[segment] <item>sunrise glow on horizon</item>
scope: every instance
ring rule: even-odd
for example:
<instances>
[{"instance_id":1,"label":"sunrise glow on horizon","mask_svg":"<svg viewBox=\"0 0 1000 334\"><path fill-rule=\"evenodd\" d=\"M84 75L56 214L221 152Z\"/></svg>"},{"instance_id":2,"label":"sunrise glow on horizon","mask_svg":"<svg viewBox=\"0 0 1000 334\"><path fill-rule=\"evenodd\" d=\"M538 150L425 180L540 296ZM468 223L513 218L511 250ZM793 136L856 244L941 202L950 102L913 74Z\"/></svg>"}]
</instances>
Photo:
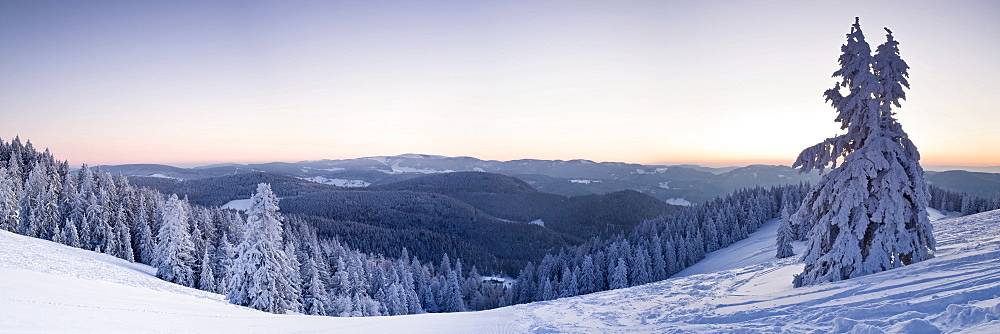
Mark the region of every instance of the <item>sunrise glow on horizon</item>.
<instances>
[{"instance_id":1,"label":"sunrise glow on horizon","mask_svg":"<svg viewBox=\"0 0 1000 334\"><path fill-rule=\"evenodd\" d=\"M910 69L910 89L897 117L922 154L923 165L1000 166L1000 103L995 99L1000 77L1000 4L988 1L925 2L896 1L819 3L791 1L727 2L427 2L393 1L155 3L0 1L0 138L9 142L15 135L73 164L157 163L187 166L353 158L411 153L474 157L487 160L549 159L656 164L696 163L705 165L790 164L802 149L840 133L833 108L823 101L822 92L832 86L841 44L857 15L873 49L885 40L883 26L891 28Z\"/></svg>"}]
</instances>

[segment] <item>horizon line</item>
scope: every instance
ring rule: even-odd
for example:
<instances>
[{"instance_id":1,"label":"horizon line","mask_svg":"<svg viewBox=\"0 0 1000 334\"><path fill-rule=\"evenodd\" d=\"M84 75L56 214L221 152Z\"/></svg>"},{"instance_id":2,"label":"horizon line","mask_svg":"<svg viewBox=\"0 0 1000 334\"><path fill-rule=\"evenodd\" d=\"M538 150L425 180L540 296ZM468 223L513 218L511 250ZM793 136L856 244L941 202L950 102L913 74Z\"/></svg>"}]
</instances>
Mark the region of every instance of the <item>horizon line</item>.
<instances>
[{"instance_id":1,"label":"horizon line","mask_svg":"<svg viewBox=\"0 0 1000 334\"><path fill-rule=\"evenodd\" d=\"M280 163L301 163L308 162L350 160L359 159L387 157L422 156L446 158L470 158L485 161L509 162L523 160L552 161L584 161L601 164L605 163L622 164L629 164L647 166L677 166L690 165L702 167L715 168L745 167L754 165L783 166L791 167L791 163L779 163L773 159L762 159L755 161L689 161L663 161L647 163L639 162L611 161L597 161L583 158L567 159L523 158L505 160L501 159L486 159L468 155L444 155L417 153L405 153L393 155L372 155L349 158L334 158L312 159L289 161L266 160L254 161L236 161L214 162L207 161L193 162L143 162L110 164L106 163L92 165L92 167L103 166L136 165L162 165L180 168L192 168L207 167L217 165L250 165ZM986 164L938 163L920 163L927 169L931 168L941 170L953 169L958 168L967 170L978 169L1000 169L1000 165Z\"/></svg>"}]
</instances>

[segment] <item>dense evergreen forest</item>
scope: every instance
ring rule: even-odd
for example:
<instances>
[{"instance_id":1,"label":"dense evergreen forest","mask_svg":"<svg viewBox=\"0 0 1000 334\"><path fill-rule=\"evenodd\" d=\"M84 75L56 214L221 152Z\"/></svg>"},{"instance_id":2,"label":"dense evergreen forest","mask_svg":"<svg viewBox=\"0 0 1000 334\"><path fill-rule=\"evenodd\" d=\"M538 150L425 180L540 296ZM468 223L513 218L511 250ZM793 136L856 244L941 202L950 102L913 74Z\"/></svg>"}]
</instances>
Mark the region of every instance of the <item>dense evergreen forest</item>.
<instances>
[{"instance_id":1,"label":"dense evergreen forest","mask_svg":"<svg viewBox=\"0 0 1000 334\"><path fill-rule=\"evenodd\" d=\"M322 238L331 236L330 232L337 231L340 241L366 252L398 255L403 247L409 249L413 255L426 262L438 261L445 253L492 273L515 273L529 261L540 258L551 249L582 243L583 239L535 225L501 220L455 198L437 193L402 190L346 189L270 173L244 173L229 176L182 181L161 178L141 177L130 178L134 183L148 186L164 193L172 193L189 198L191 202L207 205L221 205L233 199L244 199L250 196L257 183L270 183L281 202L282 213L300 215L307 222L322 232ZM395 240L395 245L381 240Z\"/></svg>"},{"instance_id":2,"label":"dense evergreen forest","mask_svg":"<svg viewBox=\"0 0 1000 334\"><path fill-rule=\"evenodd\" d=\"M509 220L525 222L539 220L549 229L583 239L594 237L606 238L616 234L627 233L644 220L675 212L679 208L633 190L616 191L598 195L564 196L541 192L519 179L504 175L479 172L457 172L424 176L373 188L385 190L402 190L440 193L467 203L490 215Z\"/></svg>"}]
</instances>

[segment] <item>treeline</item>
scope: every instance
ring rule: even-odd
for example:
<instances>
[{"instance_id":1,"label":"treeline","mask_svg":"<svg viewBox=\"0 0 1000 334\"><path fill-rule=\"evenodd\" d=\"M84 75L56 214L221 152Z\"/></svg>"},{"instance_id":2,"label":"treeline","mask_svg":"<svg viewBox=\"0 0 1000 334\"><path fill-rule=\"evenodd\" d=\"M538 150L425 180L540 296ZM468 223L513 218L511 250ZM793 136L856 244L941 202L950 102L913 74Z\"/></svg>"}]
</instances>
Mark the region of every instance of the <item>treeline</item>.
<instances>
[{"instance_id":1,"label":"treeline","mask_svg":"<svg viewBox=\"0 0 1000 334\"><path fill-rule=\"evenodd\" d=\"M810 188L807 184L777 187L744 189L701 205L685 208L672 215L666 215L644 222L626 237L621 235L607 239L592 239L583 245L567 248L545 257L536 265L530 263L521 271L506 298L512 304L546 300L638 285L665 279L704 258L705 254L722 248L745 238L768 220L777 217L781 208L801 201Z\"/></svg>"},{"instance_id":2,"label":"treeline","mask_svg":"<svg viewBox=\"0 0 1000 334\"><path fill-rule=\"evenodd\" d=\"M928 205L933 208L943 211L952 212L957 212L963 215L967 215L1000 209L1000 194L993 199L986 198L962 192L957 192L949 191L933 185L928 185L930 197Z\"/></svg>"},{"instance_id":3,"label":"treeline","mask_svg":"<svg viewBox=\"0 0 1000 334\"><path fill-rule=\"evenodd\" d=\"M676 212L678 207L667 204L651 196L632 190L624 190L604 194L567 197L545 193L453 193L449 195L496 217L518 221L542 220L546 228L586 240L594 237L609 238L619 234L629 233L643 221Z\"/></svg>"}]
</instances>

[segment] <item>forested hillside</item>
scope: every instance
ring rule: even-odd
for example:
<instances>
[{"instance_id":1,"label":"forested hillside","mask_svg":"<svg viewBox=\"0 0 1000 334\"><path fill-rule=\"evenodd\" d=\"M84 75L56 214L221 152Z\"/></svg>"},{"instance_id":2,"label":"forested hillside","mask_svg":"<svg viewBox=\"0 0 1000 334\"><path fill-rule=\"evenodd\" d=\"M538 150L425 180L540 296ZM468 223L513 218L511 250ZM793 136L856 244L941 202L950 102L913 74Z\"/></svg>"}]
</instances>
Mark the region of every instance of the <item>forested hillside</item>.
<instances>
[{"instance_id":1,"label":"forested hillside","mask_svg":"<svg viewBox=\"0 0 1000 334\"><path fill-rule=\"evenodd\" d=\"M283 212L302 215L322 231L336 231L343 242L360 250L395 255L404 247L423 261L436 260L446 253L459 257L483 270L513 275L529 261L537 261L550 250L580 243L592 237L605 237L628 232L644 220L674 212L676 207L635 191L621 191L608 194L569 197L539 192L524 181L504 175L479 172L461 172L426 175L398 182L358 189L341 188L307 181L289 176L263 172L254 172L182 181L158 177L131 177L132 183L189 198L192 203L209 206L219 206L233 200L247 198L257 183L270 183L280 200ZM523 223L539 221L544 227ZM394 240L399 243L389 243L382 240Z\"/></svg>"},{"instance_id":2,"label":"forested hillside","mask_svg":"<svg viewBox=\"0 0 1000 334\"><path fill-rule=\"evenodd\" d=\"M335 186L311 182L287 175L264 172L249 172L230 175L190 180L181 180L157 177L130 177L130 182L138 186L151 188L167 194L176 194L186 198L192 203L205 206L221 206L232 200L249 198L258 183L270 183L276 195L280 197L296 196L302 194L341 189Z\"/></svg>"},{"instance_id":3,"label":"forested hillside","mask_svg":"<svg viewBox=\"0 0 1000 334\"><path fill-rule=\"evenodd\" d=\"M484 212L499 218L522 222L537 222L552 230L585 239L593 237L605 237L628 232L644 220L675 212L678 207L670 205L650 196L631 190L618 191L610 193L567 197L538 191L523 181L514 177L481 172L457 172L430 175L390 184L372 187L378 189L425 191L443 194L467 203Z\"/></svg>"},{"instance_id":4,"label":"forested hillside","mask_svg":"<svg viewBox=\"0 0 1000 334\"><path fill-rule=\"evenodd\" d=\"M949 191L962 193L962 192L977 196L989 198L995 198L1000 197L1000 174L994 173L973 172L961 170L952 170L943 172L931 173L927 173L926 178L929 184L936 186Z\"/></svg>"},{"instance_id":5,"label":"forested hillside","mask_svg":"<svg viewBox=\"0 0 1000 334\"><path fill-rule=\"evenodd\" d=\"M522 267L526 262L538 259L550 250L581 243L582 240L536 225L501 220L486 214L467 204L444 195L403 191L389 192L359 191L327 191L284 198L281 203L284 212L314 216L341 221L353 221L384 229L406 232L426 231L435 239L454 237L462 241L463 253L472 253L482 250L494 255L499 262L499 266L486 262L480 262L473 258L464 260L486 270L498 270L509 274ZM447 249L441 248L430 254L420 254L421 257L440 257ZM417 245L401 244L396 247L417 247ZM414 240L433 244L434 240Z\"/></svg>"}]
</instances>

